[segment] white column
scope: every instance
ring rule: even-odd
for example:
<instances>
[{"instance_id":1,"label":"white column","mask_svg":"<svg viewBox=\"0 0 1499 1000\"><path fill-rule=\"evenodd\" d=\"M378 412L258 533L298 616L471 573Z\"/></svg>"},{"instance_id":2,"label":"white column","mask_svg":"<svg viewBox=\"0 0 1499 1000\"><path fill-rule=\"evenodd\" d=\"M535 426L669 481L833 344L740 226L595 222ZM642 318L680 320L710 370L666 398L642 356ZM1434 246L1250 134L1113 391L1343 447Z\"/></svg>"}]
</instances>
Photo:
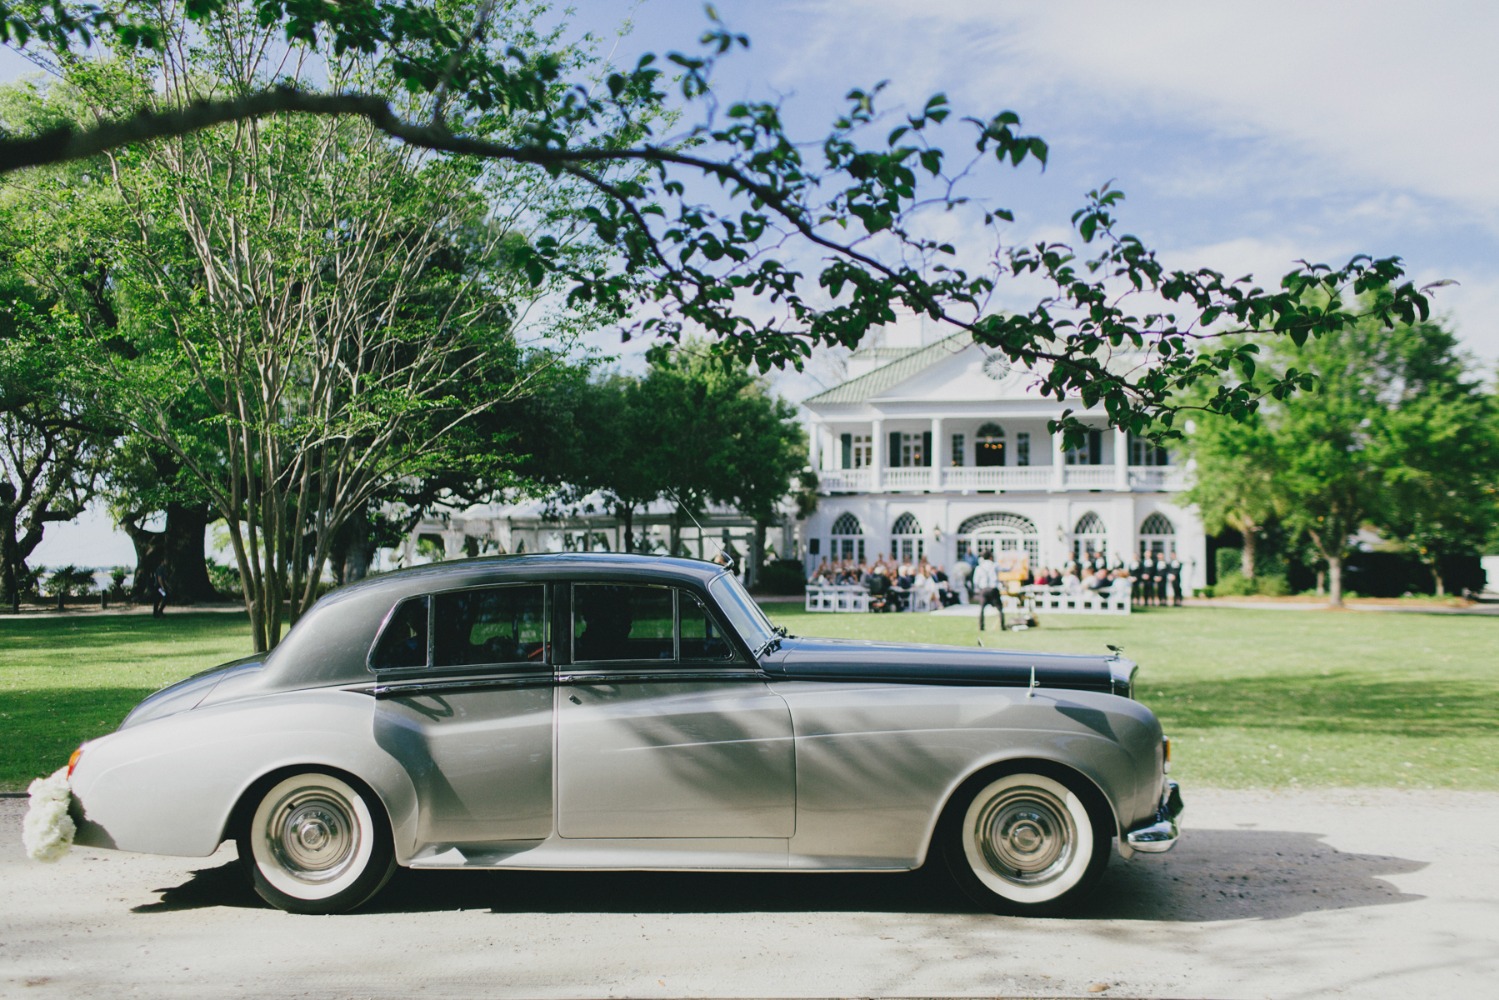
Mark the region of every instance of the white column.
<instances>
[{"instance_id":1,"label":"white column","mask_svg":"<svg viewBox=\"0 0 1499 1000\"><path fill-rule=\"evenodd\" d=\"M823 428L820 421L813 419L808 423L808 443L809 449L808 460L809 468L815 471L821 471L821 461Z\"/></svg>"},{"instance_id":2,"label":"white column","mask_svg":"<svg viewBox=\"0 0 1499 1000\"><path fill-rule=\"evenodd\" d=\"M1122 492L1129 490L1128 465L1129 458L1128 445L1128 434L1124 429L1116 427L1114 431L1115 473L1115 488Z\"/></svg>"},{"instance_id":3,"label":"white column","mask_svg":"<svg viewBox=\"0 0 1499 1000\"><path fill-rule=\"evenodd\" d=\"M872 467L870 471L870 492L879 492L883 491L883 472L886 462L886 440L883 429L883 420L875 419L872 425Z\"/></svg>"},{"instance_id":4,"label":"white column","mask_svg":"<svg viewBox=\"0 0 1499 1000\"><path fill-rule=\"evenodd\" d=\"M1050 435L1053 468L1052 473L1051 489L1055 491L1063 490L1065 486L1065 453L1063 447L1063 435L1059 432Z\"/></svg>"},{"instance_id":5,"label":"white column","mask_svg":"<svg viewBox=\"0 0 1499 1000\"><path fill-rule=\"evenodd\" d=\"M932 444L930 460L931 464L931 482L930 489L934 492L939 492L943 489L942 480L942 474L945 463L943 459L945 452L943 436L943 419L939 417L933 417L931 423Z\"/></svg>"},{"instance_id":6,"label":"white column","mask_svg":"<svg viewBox=\"0 0 1499 1000\"><path fill-rule=\"evenodd\" d=\"M444 551L446 559L458 559L466 556L466 533L463 528L444 530L441 534L444 547Z\"/></svg>"}]
</instances>

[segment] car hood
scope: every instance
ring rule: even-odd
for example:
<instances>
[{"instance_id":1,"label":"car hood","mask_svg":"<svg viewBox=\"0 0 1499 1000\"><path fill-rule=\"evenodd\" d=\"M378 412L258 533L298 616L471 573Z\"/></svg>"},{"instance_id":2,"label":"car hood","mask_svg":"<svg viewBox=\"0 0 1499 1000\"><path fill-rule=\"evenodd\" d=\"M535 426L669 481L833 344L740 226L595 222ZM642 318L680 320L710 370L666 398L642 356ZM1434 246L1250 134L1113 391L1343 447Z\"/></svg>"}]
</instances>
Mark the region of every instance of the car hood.
<instances>
[{"instance_id":1,"label":"car hood","mask_svg":"<svg viewBox=\"0 0 1499 1000\"><path fill-rule=\"evenodd\" d=\"M763 663L768 674L788 680L843 680L1026 687L1034 680L1038 687L1098 691L1131 696L1136 664L1118 655L1074 655L953 646L892 643L857 640L786 637Z\"/></svg>"}]
</instances>

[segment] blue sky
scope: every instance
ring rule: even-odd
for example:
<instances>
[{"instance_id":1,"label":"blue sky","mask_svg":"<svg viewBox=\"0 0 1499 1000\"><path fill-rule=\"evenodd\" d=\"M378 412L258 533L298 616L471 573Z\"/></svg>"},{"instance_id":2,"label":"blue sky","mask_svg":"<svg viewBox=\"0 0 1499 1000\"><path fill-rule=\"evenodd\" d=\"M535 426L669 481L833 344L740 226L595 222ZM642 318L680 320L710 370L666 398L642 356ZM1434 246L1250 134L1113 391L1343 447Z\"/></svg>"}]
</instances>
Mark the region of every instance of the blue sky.
<instances>
[{"instance_id":1,"label":"blue sky","mask_svg":"<svg viewBox=\"0 0 1499 1000\"><path fill-rule=\"evenodd\" d=\"M1110 181L1127 193L1123 228L1138 235L1172 266L1205 266L1271 281L1303 259L1339 264L1355 253L1402 256L1416 281L1457 280L1436 295L1436 310L1491 372L1499 356L1499 83L1499 5L1456 0L1214 3L1004 2L993 0L718 0L715 7L732 29L751 35L752 48L725 63L717 81L723 100L778 98L793 129L810 139L826 128L849 88L890 80L882 105L893 113L918 107L930 93L945 91L960 112L984 115L1009 108L1052 146L1048 169L1023 168L1000 177L992 197L1018 215L1008 240L1066 239L1068 218L1088 190ZM690 50L707 23L699 0L576 0L576 26L606 38L628 17L633 33L606 46L625 65L641 51ZM37 562L130 562L130 553L103 555L101 535L51 529ZM26 65L0 52L0 76L12 77ZM1025 304L1018 290L1008 304Z\"/></svg>"},{"instance_id":2,"label":"blue sky","mask_svg":"<svg viewBox=\"0 0 1499 1000\"><path fill-rule=\"evenodd\" d=\"M751 35L752 49L724 63L718 85L726 98L780 98L786 119L809 138L836 113L848 88L890 80L883 104L893 112L918 107L931 92L945 92L960 111L982 115L1009 108L1052 146L1045 174L1025 167L1002 179L995 199L1018 214L1009 239L1067 238L1067 220L1087 191L1109 181L1127 193L1122 222L1169 262L1274 280L1302 259L1340 264L1356 253L1402 256L1417 281L1457 280L1436 294L1436 310L1491 369L1499 354L1499 209L1499 64L1491 49L1499 34L1499 6L1475 2L1184 3L1006 2L991 0L722 0L714 6L732 29ZM639 50L690 49L706 21L697 0L651 0L630 11L635 30L618 44L616 59L628 63ZM619 2L577 2L579 22L602 34L630 10Z\"/></svg>"}]
</instances>

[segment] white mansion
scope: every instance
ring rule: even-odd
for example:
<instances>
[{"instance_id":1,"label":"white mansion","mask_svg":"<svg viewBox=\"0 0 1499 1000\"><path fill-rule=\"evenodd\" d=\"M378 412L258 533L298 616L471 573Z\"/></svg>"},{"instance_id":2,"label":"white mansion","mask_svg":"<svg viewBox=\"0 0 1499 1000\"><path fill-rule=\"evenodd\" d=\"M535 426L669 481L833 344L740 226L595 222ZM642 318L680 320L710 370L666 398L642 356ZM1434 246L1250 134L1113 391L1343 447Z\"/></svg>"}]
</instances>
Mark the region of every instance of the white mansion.
<instances>
[{"instance_id":1,"label":"white mansion","mask_svg":"<svg viewBox=\"0 0 1499 1000\"><path fill-rule=\"evenodd\" d=\"M1058 567L1090 550L1129 564L1143 553L1177 554L1184 564L1183 589L1205 585L1206 536L1196 510L1179 500L1187 478L1166 448L1108 427L1102 411L1071 407L1095 427L1082 447L1065 451L1046 425L1068 405L1039 395L1030 376L961 333L923 346L865 348L850 356L847 381L807 399L812 467L820 478L820 506L801 528L801 548L809 571L827 560L926 556L932 563L949 566L968 550L1026 551L1032 568Z\"/></svg>"}]
</instances>

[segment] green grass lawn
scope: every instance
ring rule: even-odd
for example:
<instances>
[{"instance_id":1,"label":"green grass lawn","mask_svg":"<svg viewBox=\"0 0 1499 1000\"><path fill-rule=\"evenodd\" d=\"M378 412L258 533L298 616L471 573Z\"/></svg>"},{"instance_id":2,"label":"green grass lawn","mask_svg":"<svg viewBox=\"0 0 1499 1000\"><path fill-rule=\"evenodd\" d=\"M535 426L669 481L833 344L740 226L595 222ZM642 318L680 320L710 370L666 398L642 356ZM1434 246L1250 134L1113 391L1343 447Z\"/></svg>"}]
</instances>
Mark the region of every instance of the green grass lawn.
<instances>
[{"instance_id":1,"label":"green grass lawn","mask_svg":"<svg viewBox=\"0 0 1499 1000\"><path fill-rule=\"evenodd\" d=\"M1100 652L1111 642L1142 665L1137 695L1159 714L1176 747L1175 775L1186 784L1226 787L1369 786L1499 789L1499 618L1384 613L1187 608L1154 610L1125 617L1046 615L1040 628L1022 632L984 632L986 644L1047 651ZM16 790L61 765L79 741L110 731L142 696L183 676L249 652L248 628L240 615L176 613L165 618L88 616L0 621L0 789ZM973 645L978 635L974 619L941 616L805 614L797 605L773 604L771 618L798 634Z\"/></svg>"}]
</instances>

